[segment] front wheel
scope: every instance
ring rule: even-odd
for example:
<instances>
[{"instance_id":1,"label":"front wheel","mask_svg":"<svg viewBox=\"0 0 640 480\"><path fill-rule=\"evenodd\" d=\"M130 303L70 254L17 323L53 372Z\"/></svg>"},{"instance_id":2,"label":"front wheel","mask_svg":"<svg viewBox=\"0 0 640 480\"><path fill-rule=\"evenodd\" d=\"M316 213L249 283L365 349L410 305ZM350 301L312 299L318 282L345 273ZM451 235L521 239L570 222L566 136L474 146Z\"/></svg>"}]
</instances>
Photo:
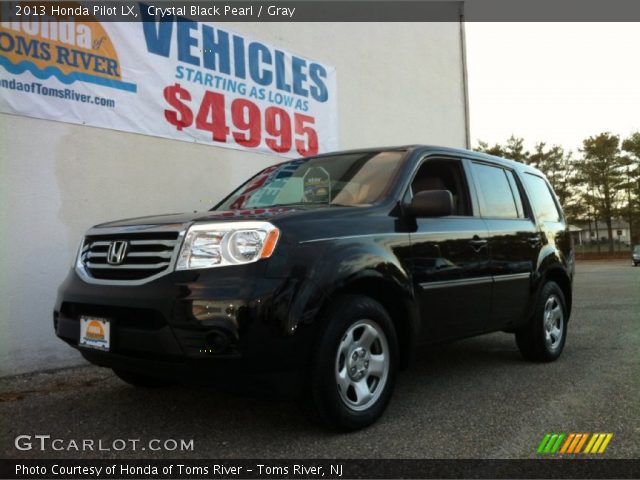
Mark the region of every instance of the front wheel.
<instances>
[{"instance_id":1,"label":"front wheel","mask_svg":"<svg viewBox=\"0 0 640 480\"><path fill-rule=\"evenodd\" d=\"M315 411L324 423L333 428L346 431L360 429L373 423L382 415L391 397L396 377L398 350L395 328L386 310L373 299L358 295L349 295L338 298L329 310L323 316L322 321L327 322L313 359L311 382L311 401Z\"/></svg>"},{"instance_id":2,"label":"front wheel","mask_svg":"<svg viewBox=\"0 0 640 480\"><path fill-rule=\"evenodd\" d=\"M538 298L533 315L527 325L516 331L516 342L521 353L526 359L536 361L549 362L557 359L562 352L566 340L568 316L564 294L557 283L550 281L543 285Z\"/></svg>"}]
</instances>

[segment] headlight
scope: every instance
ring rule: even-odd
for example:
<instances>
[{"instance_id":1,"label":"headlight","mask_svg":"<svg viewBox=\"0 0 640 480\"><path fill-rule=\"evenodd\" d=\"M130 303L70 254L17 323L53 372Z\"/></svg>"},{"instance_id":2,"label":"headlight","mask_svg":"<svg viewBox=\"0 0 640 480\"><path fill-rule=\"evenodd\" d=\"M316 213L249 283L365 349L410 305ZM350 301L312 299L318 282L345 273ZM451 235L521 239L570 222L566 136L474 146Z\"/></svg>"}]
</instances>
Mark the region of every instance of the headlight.
<instances>
[{"instance_id":1,"label":"headlight","mask_svg":"<svg viewBox=\"0 0 640 480\"><path fill-rule=\"evenodd\" d=\"M221 223L196 224L190 227L186 235L176 266L176 270L202 269L222 266L252 263L262 258L269 258L275 249L280 233L279 229L270 223L266 222L231 222Z\"/></svg>"}]
</instances>

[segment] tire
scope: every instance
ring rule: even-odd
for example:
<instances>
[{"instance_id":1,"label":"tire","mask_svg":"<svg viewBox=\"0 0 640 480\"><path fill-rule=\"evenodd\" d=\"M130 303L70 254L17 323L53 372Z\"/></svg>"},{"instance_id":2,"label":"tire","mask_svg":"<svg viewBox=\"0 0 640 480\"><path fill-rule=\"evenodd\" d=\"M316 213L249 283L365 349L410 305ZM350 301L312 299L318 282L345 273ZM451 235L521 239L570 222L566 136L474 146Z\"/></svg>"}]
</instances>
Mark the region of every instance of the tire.
<instances>
[{"instance_id":1,"label":"tire","mask_svg":"<svg viewBox=\"0 0 640 480\"><path fill-rule=\"evenodd\" d=\"M345 295L336 299L331 306L322 316L323 330L313 356L309 389L310 397L306 402L318 419L330 428L342 431L351 431L363 428L375 422L382 414L388 405L395 384L398 361L398 343L395 328L386 310L377 302L369 297L357 295Z\"/></svg>"},{"instance_id":2,"label":"tire","mask_svg":"<svg viewBox=\"0 0 640 480\"><path fill-rule=\"evenodd\" d=\"M543 285L537 299L534 312L528 324L516 332L516 343L523 357L528 360L543 362L555 361L561 354L565 344L567 332L567 322L568 318L565 297L559 285L552 280Z\"/></svg>"},{"instance_id":3,"label":"tire","mask_svg":"<svg viewBox=\"0 0 640 480\"><path fill-rule=\"evenodd\" d=\"M167 386L171 384L169 381L158 378L121 369L113 368L114 373L123 381L133 386L137 387L154 388Z\"/></svg>"}]
</instances>

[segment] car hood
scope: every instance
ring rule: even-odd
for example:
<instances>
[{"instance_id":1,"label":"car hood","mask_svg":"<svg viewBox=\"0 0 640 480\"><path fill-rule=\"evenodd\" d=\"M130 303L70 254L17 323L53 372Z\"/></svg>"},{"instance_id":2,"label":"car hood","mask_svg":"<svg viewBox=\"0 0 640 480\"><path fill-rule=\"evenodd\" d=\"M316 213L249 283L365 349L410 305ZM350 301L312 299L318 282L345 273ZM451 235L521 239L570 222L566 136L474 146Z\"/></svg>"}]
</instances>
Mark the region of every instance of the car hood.
<instances>
[{"instance_id":1,"label":"car hood","mask_svg":"<svg viewBox=\"0 0 640 480\"><path fill-rule=\"evenodd\" d=\"M328 215L335 214L339 211L352 210L358 207L317 207L296 206L294 207L278 207L223 211L211 211L187 213L168 214L130 218L100 224L93 227L93 230L131 227L131 230L142 230L162 226L169 228L175 228L195 222L215 222L253 220L273 221L292 216L302 216L306 217L316 215L323 217Z\"/></svg>"}]
</instances>

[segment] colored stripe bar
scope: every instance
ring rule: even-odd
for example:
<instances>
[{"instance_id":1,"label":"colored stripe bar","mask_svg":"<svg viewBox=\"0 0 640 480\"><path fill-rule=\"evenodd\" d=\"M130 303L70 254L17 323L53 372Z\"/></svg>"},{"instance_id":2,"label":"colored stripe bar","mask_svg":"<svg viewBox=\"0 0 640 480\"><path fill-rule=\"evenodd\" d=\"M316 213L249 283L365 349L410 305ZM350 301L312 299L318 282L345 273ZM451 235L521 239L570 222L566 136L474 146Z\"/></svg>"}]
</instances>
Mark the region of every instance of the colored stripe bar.
<instances>
[{"instance_id":1,"label":"colored stripe bar","mask_svg":"<svg viewBox=\"0 0 640 480\"><path fill-rule=\"evenodd\" d=\"M574 439L575 437L575 433L571 433L566 440L560 451L561 454L567 453L566 452L569 447L571 443Z\"/></svg>"},{"instance_id":2,"label":"colored stripe bar","mask_svg":"<svg viewBox=\"0 0 640 480\"><path fill-rule=\"evenodd\" d=\"M591 438L584 453L597 454L603 454L608 444L611 440L614 434L610 433L594 433Z\"/></svg>"},{"instance_id":3,"label":"colored stripe bar","mask_svg":"<svg viewBox=\"0 0 640 480\"><path fill-rule=\"evenodd\" d=\"M580 453L580 452L582 448L589 436L589 434L587 433L583 433L580 441L577 445L575 449L574 453Z\"/></svg>"},{"instance_id":4,"label":"colored stripe bar","mask_svg":"<svg viewBox=\"0 0 640 480\"><path fill-rule=\"evenodd\" d=\"M554 454L558 451L565 437L565 435L566 434L562 433L560 434L559 434L557 439L554 445L551 450L551 453Z\"/></svg>"},{"instance_id":5,"label":"colored stripe bar","mask_svg":"<svg viewBox=\"0 0 640 480\"><path fill-rule=\"evenodd\" d=\"M568 434L562 433L546 433L537 448L537 454L577 454L581 453L590 454L602 454L606 449L613 436L613 433L572 433Z\"/></svg>"},{"instance_id":6,"label":"colored stripe bar","mask_svg":"<svg viewBox=\"0 0 640 480\"><path fill-rule=\"evenodd\" d=\"M585 454L591 453L591 449L597 438L597 434L593 434L586 447L584 451Z\"/></svg>"},{"instance_id":7,"label":"colored stripe bar","mask_svg":"<svg viewBox=\"0 0 640 480\"><path fill-rule=\"evenodd\" d=\"M552 453L551 450L552 448L555 444L555 442L558 436L558 434L554 433L548 441L543 453L547 454Z\"/></svg>"},{"instance_id":8,"label":"colored stripe bar","mask_svg":"<svg viewBox=\"0 0 640 480\"><path fill-rule=\"evenodd\" d=\"M598 450L600 446L606 435L604 434L597 434L598 436L591 450L591 453L597 453Z\"/></svg>"},{"instance_id":9,"label":"colored stripe bar","mask_svg":"<svg viewBox=\"0 0 640 480\"><path fill-rule=\"evenodd\" d=\"M539 454L543 453L544 450L547 443L551 436L551 434L547 433L543 438L537 449L537 453Z\"/></svg>"},{"instance_id":10,"label":"colored stripe bar","mask_svg":"<svg viewBox=\"0 0 640 480\"><path fill-rule=\"evenodd\" d=\"M582 438L582 434L576 434L574 439L572 443L569 448L567 453L572 454L573 454L577 445L580 441Z\"/></svg>"},{"instance_id":11,"label":"colored stripe bar","mask_svg":"<svg viewBox=\"0 0 640 480\"><path fill-rule=\"evenodd\" d=\"M608 444L611 440L614 434L610 433L608 434L607 434L602 444L601 444L600 448L598 452L600 454L604 453L605 450Z\"/></svg>"}]
</instances>

